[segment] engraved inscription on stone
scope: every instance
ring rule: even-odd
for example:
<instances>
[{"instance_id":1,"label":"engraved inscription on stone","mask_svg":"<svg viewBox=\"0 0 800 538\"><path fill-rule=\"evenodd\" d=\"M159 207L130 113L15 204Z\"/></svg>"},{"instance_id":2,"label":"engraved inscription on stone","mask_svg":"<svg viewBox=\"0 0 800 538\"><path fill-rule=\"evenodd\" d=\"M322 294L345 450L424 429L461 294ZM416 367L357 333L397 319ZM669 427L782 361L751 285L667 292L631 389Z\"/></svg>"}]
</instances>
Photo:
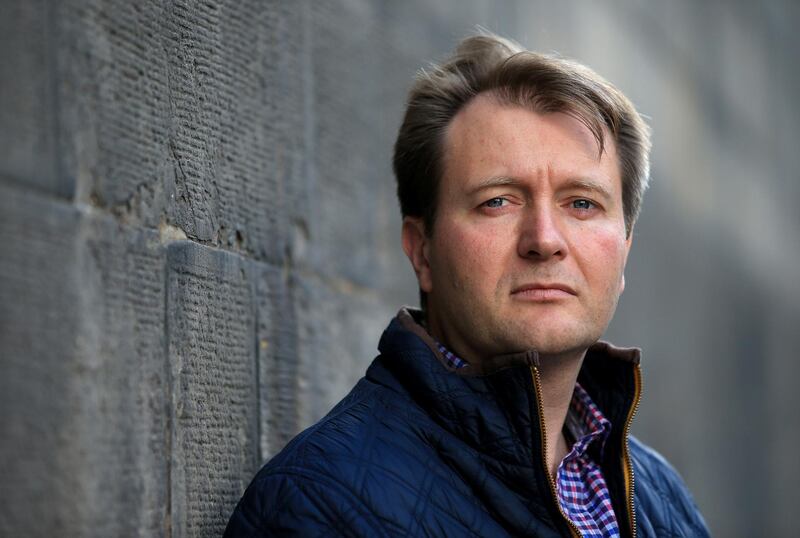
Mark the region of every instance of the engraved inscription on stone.
<instances>
[{"instance_id":1,"label":"engraved inscription on stone","mask_svg":"<svg viewBox=\"0 0 800 538\"><path fill-rule=\"evenodd\" d=\"M257 382L255 320L251 286L244 260L236 255L185 242L170 245L168 256L168 335L173 395L172 536L220 536L236 502L243 492L257 465Z\"/></svg>"},{"instance_id":2,"label":"engraved inscription on stone","mask_svg":"<svg viewBox=\"0 0 800 538\"><path fill-rule=\"evenodd\" d=\"M260 439L261 459L265 460L282 448L299 430L299 421L297 404L298 374L296 319L290 287L285 273L279 268L264 264L257 264L256 275L258 321L257 326L260 398Z\"/></svg>"},{"instance_id":3,"label":"engraved inscription on stone","mask_svg":"<svg viewBox=\"0 0 800 538\"><path fill-rule=\"evenodd\" d=\"M87 308L84 333L84 354L88 364L78 382L81 394L94 405L87 406L82 436L93 470L89 477L87 489L95 501L91 503L91 521L88 527L105 536L163 536L165 531L163 522L168 514L168 437L169 419L166 415L169 390L164 345L165 280L164 269L165 250L158 241L156 233L117 226L110 217L92 218L83 257L85 280L92 289L85 294L92 299L92 308Z\"/></svg>"}]
</instances>

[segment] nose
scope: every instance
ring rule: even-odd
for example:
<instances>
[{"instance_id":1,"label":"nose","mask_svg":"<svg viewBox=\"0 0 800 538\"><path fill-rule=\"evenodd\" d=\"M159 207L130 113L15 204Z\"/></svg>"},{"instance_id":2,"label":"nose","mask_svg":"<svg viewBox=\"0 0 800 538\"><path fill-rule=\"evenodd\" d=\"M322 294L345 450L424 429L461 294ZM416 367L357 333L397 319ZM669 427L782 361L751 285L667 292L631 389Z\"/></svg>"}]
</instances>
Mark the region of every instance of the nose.
<instances>
[{"instance_id":1,"label":"nose","mask_svg":"<svg viewBox=\"0 0 800 538\"><path fill-rule=\"evenodd\" d=\"M555 210L549 207L529 207L521 220L518 245L518 252L521 257L539 260L545 260L555 257L565 257L567 250L567 243L560 227Z\"/></svg>"}]
</instances>

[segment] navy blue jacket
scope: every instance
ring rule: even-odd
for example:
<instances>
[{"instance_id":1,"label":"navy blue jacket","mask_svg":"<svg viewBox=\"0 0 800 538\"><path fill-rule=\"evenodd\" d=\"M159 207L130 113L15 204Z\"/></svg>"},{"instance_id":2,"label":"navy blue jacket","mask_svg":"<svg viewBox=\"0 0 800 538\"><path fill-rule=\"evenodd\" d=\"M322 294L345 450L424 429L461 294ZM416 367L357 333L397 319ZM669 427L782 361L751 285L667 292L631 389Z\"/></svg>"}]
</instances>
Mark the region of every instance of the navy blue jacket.
<instances>
[{"instance_id":1,"label":"navy blue jacket","mask_svg":"<svg viewBox=\"0 0 800 538\"><path fill-rule=\"evenodd\" d=\"M408 311L402 310L383 334L378 348L381 353L351 392L322 420L296 437L259 472L238 504L226 529L225 537L275 536L442 537L570 536L572 529L559 510L545 465L537 373L538 357L535 352L506 355L454 371L445 365L433 341ZM600 342L588 351L578 379L613 425L600 461L623 536L630 536L634 527L638 536L708 536L705 524L680 477L662 457L626 433L639 395L639 350L622 350Z\"/></svg>"}]
</instances>

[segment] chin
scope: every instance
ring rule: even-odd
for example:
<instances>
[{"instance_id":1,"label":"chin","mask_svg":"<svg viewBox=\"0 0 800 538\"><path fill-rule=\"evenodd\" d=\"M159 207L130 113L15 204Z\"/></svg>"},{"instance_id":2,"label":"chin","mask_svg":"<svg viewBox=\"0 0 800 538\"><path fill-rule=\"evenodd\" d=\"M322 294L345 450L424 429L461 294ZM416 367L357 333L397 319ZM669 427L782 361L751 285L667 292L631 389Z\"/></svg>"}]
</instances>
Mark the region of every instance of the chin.
<instances>
[{"instance_id":1,"label":"chin","mask_svg":"<svg viewBox=\"0 0 800 538\"><path fill-rule=\"evenodd\" d=\"M568 342L554 342L537 346L532 346L531 349L535 350L541 356L565 356L584 352L592 344Z\"/></svg>"},{"instance_id":2,"label":"chin","mask_svg":"<svg viewBox=\"0 0 800 538\"><path fill-rule=\"evenodd\" d=\"M528 350L535 350L541 355L558 355L584 351L598 340L601 336L585 330L579 330L575 327L563 326L544 327L540 325L533 329L523 329L517 333L518 338L511 338L517 351Z\"/></svg>"}]
</instances>

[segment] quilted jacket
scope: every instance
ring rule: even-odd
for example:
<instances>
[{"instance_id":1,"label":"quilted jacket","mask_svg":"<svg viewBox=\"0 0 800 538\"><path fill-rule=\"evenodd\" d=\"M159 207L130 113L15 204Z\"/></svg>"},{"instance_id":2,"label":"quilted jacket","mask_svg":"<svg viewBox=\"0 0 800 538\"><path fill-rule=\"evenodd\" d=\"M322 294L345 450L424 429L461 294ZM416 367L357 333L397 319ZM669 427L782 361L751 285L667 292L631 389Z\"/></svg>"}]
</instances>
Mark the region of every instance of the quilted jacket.
<instances>
[{"instance_id":1,"label":"quilted jacket","mask_svg":"<svg viewBox=\"0 0 800 538\"><path fill-rule=\"evenodd\" d=\"M540 404L538 400L538 355L534 352L506 355L453 371L443 361L433 340L413 318L419 314L402 309L381 337L378 356L351 392L324 419L300 434L264 466L251 483L229 521L225 537L275 536L442 537L570 536L575 533L560 512L544 462ZM705 524L682 480L661 456L626 433L639 395L639 350L622 350L600 342L588 351L578 380L614 425L602 455L598 456L623 536L673 536L708 536Z\"/></svg>"}]
</instances>

